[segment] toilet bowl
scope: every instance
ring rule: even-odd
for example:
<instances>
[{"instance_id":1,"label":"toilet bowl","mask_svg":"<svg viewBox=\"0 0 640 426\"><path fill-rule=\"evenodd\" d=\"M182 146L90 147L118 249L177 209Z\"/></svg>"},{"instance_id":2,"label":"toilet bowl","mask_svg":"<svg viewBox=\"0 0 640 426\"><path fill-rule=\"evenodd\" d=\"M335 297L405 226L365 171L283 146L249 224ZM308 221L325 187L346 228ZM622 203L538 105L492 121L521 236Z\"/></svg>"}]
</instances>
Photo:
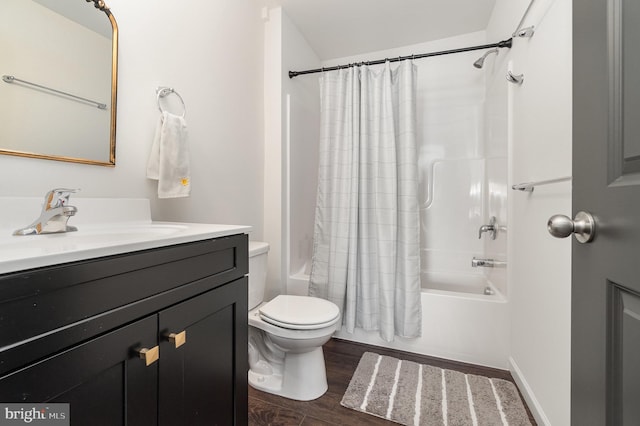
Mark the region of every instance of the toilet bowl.
<instances>
[{"instance_id":1,"label":"toilet bowl","mask_svg":"<svg viewBox=\"0 0 640 426\"><path fill-rule=\"evenodd\" d=\"M280 295L268 302L263 302L266 273L266 255L268 251L268 243L249 242L249 348L249 368L248 379L251 386L260 390L292 399L305 401L315 399L323 395L328 388L322 345L329 340L338 327L340 316L338 307L328 300L304 296Z\"/></svg>"}]
</instances>

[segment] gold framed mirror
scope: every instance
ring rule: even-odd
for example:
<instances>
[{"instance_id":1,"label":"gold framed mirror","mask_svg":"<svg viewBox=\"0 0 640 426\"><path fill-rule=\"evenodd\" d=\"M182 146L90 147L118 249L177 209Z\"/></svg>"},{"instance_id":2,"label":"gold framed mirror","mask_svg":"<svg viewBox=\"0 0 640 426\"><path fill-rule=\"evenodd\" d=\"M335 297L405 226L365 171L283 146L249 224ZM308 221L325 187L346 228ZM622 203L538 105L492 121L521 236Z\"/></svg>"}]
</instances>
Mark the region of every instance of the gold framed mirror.
<instances>
[{"instance_id":1,"label":"gold framed mirror","mask_svg":"<svg viewBox=\"0 0 640 426\"><path fill-rule=\"evenodd\" d=\"M0 7L0 106L0 154L115 167L118 34L116 20L103 0L2 0Z\"/></svg>"}]
</instances>

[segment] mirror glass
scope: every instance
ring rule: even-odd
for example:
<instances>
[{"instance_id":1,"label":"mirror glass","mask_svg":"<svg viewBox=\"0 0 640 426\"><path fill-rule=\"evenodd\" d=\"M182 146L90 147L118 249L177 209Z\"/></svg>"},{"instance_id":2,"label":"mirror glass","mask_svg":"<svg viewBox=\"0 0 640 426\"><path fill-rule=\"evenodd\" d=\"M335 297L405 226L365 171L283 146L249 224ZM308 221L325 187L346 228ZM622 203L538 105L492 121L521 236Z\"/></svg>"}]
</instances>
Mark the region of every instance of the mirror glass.
<instances>
[{"instance_id":1,"label":"mirror glass","mask_svg":"<svg viewBox=\"0 0 640 426\"><path fill-rule=\"evenodd\" d=\"M109 166L115 165L116 93L117 83L117 24L109 10L96 8L92 0L2 0L0 4L0 124L0 153L5 154Z\"/></svg>"}]
</instances>

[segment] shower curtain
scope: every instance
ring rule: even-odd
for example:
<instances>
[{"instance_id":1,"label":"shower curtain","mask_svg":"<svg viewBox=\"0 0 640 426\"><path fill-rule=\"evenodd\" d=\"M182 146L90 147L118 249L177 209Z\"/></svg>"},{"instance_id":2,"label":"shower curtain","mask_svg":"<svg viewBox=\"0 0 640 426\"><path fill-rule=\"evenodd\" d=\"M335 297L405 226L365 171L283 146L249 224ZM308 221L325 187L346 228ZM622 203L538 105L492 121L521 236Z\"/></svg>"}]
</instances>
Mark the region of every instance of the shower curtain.
<instances>
[{"instance_id":1,"label":"shower curtain","mask_svg":"<svg viewBox=\"0 0 640 426\"><path fill-rule=\"evenodd\" d=\"M411 61L403 61L393 72L388 61L379 72L367 66L352 67L325 74L321 77L321 118L319 175L310 288L310 295L327 299L337 304L341 309L343 323L350 333L357 327L367 330L377 330L383 339L391 342L395 336L416 337L421 336L421 319L417 150L416 143L415 81L416 69Z\"/></svg>"}]
</instances>

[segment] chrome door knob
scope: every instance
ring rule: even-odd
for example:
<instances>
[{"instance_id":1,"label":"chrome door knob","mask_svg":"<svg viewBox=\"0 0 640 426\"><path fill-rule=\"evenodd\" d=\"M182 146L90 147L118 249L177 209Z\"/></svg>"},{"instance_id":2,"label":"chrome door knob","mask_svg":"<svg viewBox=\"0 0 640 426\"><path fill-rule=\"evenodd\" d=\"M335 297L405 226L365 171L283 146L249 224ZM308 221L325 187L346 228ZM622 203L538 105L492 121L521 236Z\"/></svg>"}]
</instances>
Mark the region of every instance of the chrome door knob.
<instances>
[{"instance_id":1,"label":"chrome door knob","mask_svg":"<svg viewBox=\"0 0 640 426\"><path fill-rule=\"evenodd\" d=\"M589 212L579 211L573 220L565 215L554 215L548 220L547 227L549 233L556 238L565 238L573 234L578 242L583 243L591 242L595 238L596 225L594 217Z\"/></svg>"}]
</instances>

